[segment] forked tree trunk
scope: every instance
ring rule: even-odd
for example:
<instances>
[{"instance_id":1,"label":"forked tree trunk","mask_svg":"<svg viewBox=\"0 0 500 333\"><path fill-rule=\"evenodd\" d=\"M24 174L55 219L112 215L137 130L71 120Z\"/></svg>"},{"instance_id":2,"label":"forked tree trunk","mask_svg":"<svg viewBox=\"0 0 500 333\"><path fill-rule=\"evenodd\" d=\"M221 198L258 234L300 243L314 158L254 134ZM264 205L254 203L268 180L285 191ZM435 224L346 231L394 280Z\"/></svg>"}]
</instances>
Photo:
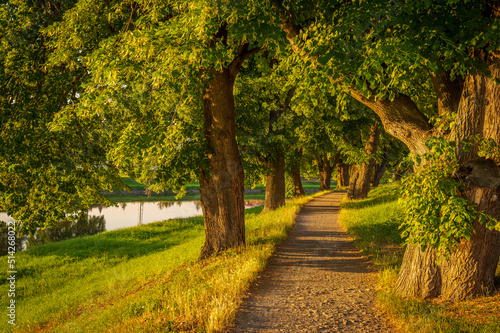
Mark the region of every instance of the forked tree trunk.
<instances>
[{"instance_id":1,"label":"forked tree trunk","mask_svg":"<svg viewBox=\"0 0 500 333\"><path fill-rule=\"evenodd\" d=\"M205 138L206 139L209 163L209 170L201 170L200 183L200 193L205 225L205 242L199 257L203 258L215 253L231 248L237 247L245 244L244 203L244 173L235 137L235 112L233 92L234 77L227 68L220 71L214 71L214 78L209 83L203 94Z\"/></svg>"},{"instance_id":2,"label":"forked tree trunk","mask_svg":"<svg viewBox=\"0 0 500 333\"><path fill-rule=\"evenodd\" d=\"M268 166L270 170L266 177L265 205L263 211L264 212L274 210L284 205L285 203L286 186L285 185L285 162L283 154L281 152L277 152L274 160L268 161Z\"/></svg>"},{"instance_id":3,"label":"forked tree trunk","mask_svg":"<svg viewBox=\"0 0 500 333\"><path fill-rule=\"evenodd\" d=\"M302 157L302 149L298 149L295 153L296 158L295 159L292 163L293 163L291 167L292 169L292 174L291 172L293 187L293 197L297 197L306 195L302 185L300 167L300 161Z\"/></svg>"},{"instance_id":4,"label":"forked tree trunk","mask_svg":"<svg viewBox=\"0 0 500 333\"><path fill-rule=\"evenodd\" d=\"M340 158L340 161L336 164L337 174L337 187L339 188L343 188L349 186L349 179L350 175L349 174L349 170L350 166L346 164Z\"/></svg>"},{"instance_id":5,"label":"forked tree trunk","mask_svg":"<svg viewBox=\"0 0 500 333\"><path fill-rule=\"evenodd\" d=\"M500 254L500 232L486 229L484 225L476 223L474 227L475 232L469 241L462 240L460 244L449 261L443 264L443 278L442 297L451 300L458 300L475 297L494 290L494 277ZM479 75L469 75L465 80L456 120L454 139L463 140L472 135L478 134L487 139L492 139L500 146L500 86L494 84L493 80ZM496 219L500 219L500 205L498 200L500 193L500 170L498 164L478 159L475 151L464 151L460 144L457 152L459 161L468 168L472 168L467 190L469 202L475 202L480 209ZM500 51L495 51L489 55L490 63L490 69L494 77L500 78Z\"/></svg>"},{"instance_id":6,"label":"forked tree trunk","mask_svg":"<svg viewBox=\"0 0 500 333\"><path fill-rule=\"evenodd\" d=\"M374 168L375 164L375 157L378 147L380 134L380 130L376 123L370 127L369 137L365 145L365 154L372 156L371 158L360 166L355 176L351 177L350 188L348 192L348 196L352 199L362 199L367 197L370 188L371 174Z\"/></svg>"},{"instance_id":7,"label":"forked tree trunk","mask_svg":"<svg viewBox=\"0 0 500 333\"><path fill-rule=\"evenodd\" d=\"M331 178L333 170L333 169L328 158L326 153L323 153L323 157L321 158L316 158L316 160L320 176L320 191L329 190L331 189Z\"/></svg>"}]
</instances>

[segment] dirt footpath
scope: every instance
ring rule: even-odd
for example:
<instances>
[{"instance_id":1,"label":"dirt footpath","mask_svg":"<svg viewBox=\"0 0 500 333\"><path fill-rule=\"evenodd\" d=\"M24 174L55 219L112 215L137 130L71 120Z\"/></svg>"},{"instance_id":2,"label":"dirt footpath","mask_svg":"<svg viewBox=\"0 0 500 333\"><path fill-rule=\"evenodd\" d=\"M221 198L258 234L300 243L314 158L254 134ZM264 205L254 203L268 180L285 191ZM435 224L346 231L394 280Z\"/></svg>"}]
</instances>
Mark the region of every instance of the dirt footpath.
<instances>
[{"instance_id":1,"label":"dirt footpath","mask_svg":"<svg viewBox=\"0 0 500 333\"><path fill-rule=\"evenodd\" d=\"M391 332L395 331L375 306L375 298L374 285L376 281L376 274L367 261L355 247L351 239L338 223L339 203L346 192L333 192L317 198L305 205L296 220L296 224L289 237L277 250L266 269L249 292L249 296L244 300L236 317L235 325L229 332Z\"/></svg>"}]
</instances>

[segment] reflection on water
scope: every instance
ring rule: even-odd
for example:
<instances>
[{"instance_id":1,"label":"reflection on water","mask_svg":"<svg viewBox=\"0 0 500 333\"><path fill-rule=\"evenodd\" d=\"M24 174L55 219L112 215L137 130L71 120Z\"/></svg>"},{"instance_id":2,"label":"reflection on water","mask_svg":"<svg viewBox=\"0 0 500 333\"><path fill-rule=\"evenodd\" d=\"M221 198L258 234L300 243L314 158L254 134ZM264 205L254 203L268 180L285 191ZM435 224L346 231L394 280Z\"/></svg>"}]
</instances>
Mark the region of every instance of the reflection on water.
<instances>
[{"instance_id":1,"label":"reflection on water","mask_svg":"<svg viewBox=\"0 0 500 333\"><path fill-rule=\"evenodd\" d=\"M116 207L106 207L98 206L93 208L88 211L89 216L103 216L106 222L106 230L113 230L140 225L163 220L177 218L183 218L202 215L202 209L200 203L196 201L183 201L173 202L161 201L159 202L145 202L121 203Z\"/></svg>"},{"instance_id":2,"label":"reflection on water","mask_svg":"<svg viewBox=\"0 0 500 333\"><path fill-rule=\"evenodd\" d=\"M168 219L192 217L202 215L202 209L199 201L159 201L157 202L145 202L121 203L116 207L109 207L97 206L90 209L78 219L74 221L60 222L57 226L43 230L39 229L34 235L26 238L25 247L26 248L46 243L59 241L71 238L97 234L104 231L108 231L135 226ZM263 201L258 200L245 201L245 208L249 208L262 205ZM8 222L14 220L4 212L0 212L0 221ZM1 236L8 236L2 231ZM0 255L5 255L1 252L5 249L1 248Z\"/></svg>"},{"instance_id":3,"label":"reflection on water","mask_svg":"<svg viewBox=\"0 0 500 333\"><path fill-rule=\"evenodd\" d=\"M43 229L38 229L34 235L30 235L26 240L26 248L30 248L34 246L46 243L60 241L76 237L80 237L98 234L106 230L104 216L88 216L88 214L82 214L77 220L60 222L54 227Z\"/></svg>"}]
</instances>

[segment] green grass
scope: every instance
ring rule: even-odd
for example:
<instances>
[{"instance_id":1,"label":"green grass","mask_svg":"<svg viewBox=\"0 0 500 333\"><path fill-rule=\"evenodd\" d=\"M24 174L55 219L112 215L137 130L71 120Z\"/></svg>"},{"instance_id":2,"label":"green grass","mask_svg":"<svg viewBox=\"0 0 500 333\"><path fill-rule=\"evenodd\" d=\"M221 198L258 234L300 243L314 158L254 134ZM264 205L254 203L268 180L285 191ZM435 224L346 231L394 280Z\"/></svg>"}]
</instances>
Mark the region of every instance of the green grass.
<instances>
[{"instance_id":1,"label":"green grass","mask_svg":"<svg viewBox=\"0 0 500 333\"><path fill-rule=\"evenodd\" d=\"M146 185L143 184L138 182L134 179L129 177L121 177L122 182L126 185L127 185L133 190L142 190L146 189ZM199 191L199 185L198 181L190 184L185 185L187 190L194 189L198 189Z\"/></svg>"},{"instance_id":2,"label":"green grass","mask_svg":"<svg viewBox=\"0 0 500 333\"><path fill-rule=\"evenodd\" d=\"M144 195L119 195L108 195L107 197L111 200L117 203L128 202L140 202L163 201L200 201L200 194L188 194L177 200L175 195L149 195L151 196ZM244 196L245 200L265 200L265 193L259 193L253 194L245 194Z\"/></svg>"},{"instance_id":3,"label":"green grass","mask_svg":"<svg viewBox=\"0 0 500 333\"><path fill-rule=\"evenodd\" d=\"M204 234L202 217L172 220L103 233L97 235L42 245L15 255L18 274L16 284L17 324L14 329L4 320L0 321L0 332L160 332L183 331L210 332L219 330L231 323L238 305L250 283L264 267L276 244L284 239L291 228L295 217L301 206L312 198L307 197L293 200L277 211L261 214L262 206L246 210L246 224L247 246L226 252L202 261L197 259L203 244ZM6 304L8 287L2 274L0 288L1 304ZM7 272L7 257L0 257L0 273Z\"/></svg>"},{"instance_id":4,"label":"green grass","mask_svg":"<svg viewBox=\"0 0 500 333\"><path fill-rule=\"evenodd\" d=\"M341 206L340 218L341 222L354 237L356 246L362 250L371 257L372 261L379 269L395 267L401 263L402 250L400 246L402 242L398 228L401 222L401 217L402 211L397 202L397 185L393 183L381 186L371 191L367 199L344 201Z\"/></svg>"},{"instance_id":5,"label":"green grass","mask_svg":"<svg viewBox=\"0 0 500 333\"><path fill-rule=\"evenodd\" d=\"M489 297L483 297L465 302L445 303L438 300L428 301L412 299L402 299L394 293L393 288L402 259L404 247L398 229L402 219L402 211L397 202L397 182L380 186L370 192L367 199L347 201L343 201L340 216L341 222L355 239L356 245L370 257L379 271L379 286L378 297L382 306L402 332L420 332L428 333L432 332L449 333L465 332L476 333L489 333L500 332L500 293ZM496 273L500 273L500 266Z\"/></svg>"},{"instance_id":6,"label":"green grass","mask_svg":"<svg viewBox=\"0 0 500 333\"><path fill-rule=\"evenodd\" d=\"M146 188L146 186L145 185L138 182L134 179L129 177L121 177L122 182L133 190L142 190Z\"/></svg>"},{"instance_id":7,"label":"green grass","mask_svg":"<svg viewBox=\"0 0 500 333\"><path fill-rule=\"evenodd\" d=\"M176 199L176 195L168 195L164 194L158 195L139 195L117 194L112 194L106 195L109 199L117 203L128 202L137 202L160 201L200 201L200 195L198 194L187 194L180 199ZM265 186L259 185L254 188L263 191L260 193L249 193L245 194L245 200L265 200ZM122 177L122 181L133 190L142 190L146 188L146 186L129 177ZM320 182L316 181L306 181L303 182L303 187L306 192L308 189L319 190ZM195 182L194 183L186 185L187 190L199 190L199 183ZM333 181L331 187L335 188L337 182Z\"/></svg>"}]
</instances>

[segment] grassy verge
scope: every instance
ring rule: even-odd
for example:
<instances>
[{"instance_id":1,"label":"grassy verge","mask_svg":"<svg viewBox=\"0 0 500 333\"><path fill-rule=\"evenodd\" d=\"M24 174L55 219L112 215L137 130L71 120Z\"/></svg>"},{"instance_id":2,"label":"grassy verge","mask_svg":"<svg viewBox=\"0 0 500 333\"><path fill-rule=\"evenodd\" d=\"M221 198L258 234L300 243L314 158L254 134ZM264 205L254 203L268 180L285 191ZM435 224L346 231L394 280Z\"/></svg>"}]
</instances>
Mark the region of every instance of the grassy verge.
<instances>
[{"instance_id":1,"label":"grassy verge","mask_svg":"<svg viewBox=\"0 0 500 333\"><path fill-rule=\"evenodd\" d=\"M246 210L246 225L247 247L232 250L202 261L197 259L204 240L203 219L199 217L166 221L103 233L93 236L42 245L16 255L17 274L16 289L16 327L11 327L4 318L0 323L0 332L177 332L181 331L198 332L211 332L220 330L230 323L246 289L264 267L276 244L286 237L301 206L313 197L307 197L293 200L279 210L260 215L261 207ZM4 274L7 270L7 257L0 257L0 290L1 304L7 304L7 286Z\"/></svg>"},{"instance_id":2,"label":"grassy verge","mask_svg":"<svg viewBox=\"0 0 500 333\"><path fill-rule=\"evenodd\" d=\"M401 222L402 212L397 202L397 190L398 184L393 183L381 186L371 191L367 199L348 201L343 202L340 216L341 222L355 239L356 245L371 257L379 272L379 288L378 295L380 303L403 332L430 332L455 333L460 332L489 333L500 332L500 293L487 297L483 297L469 301L451 304L436 300L430 302L412 299L403 299L394 294L393 287L402 260L403 252L402 241L397 230ZM500 276L500 265L496 274Z\"/></svg>"}]
</instances>

